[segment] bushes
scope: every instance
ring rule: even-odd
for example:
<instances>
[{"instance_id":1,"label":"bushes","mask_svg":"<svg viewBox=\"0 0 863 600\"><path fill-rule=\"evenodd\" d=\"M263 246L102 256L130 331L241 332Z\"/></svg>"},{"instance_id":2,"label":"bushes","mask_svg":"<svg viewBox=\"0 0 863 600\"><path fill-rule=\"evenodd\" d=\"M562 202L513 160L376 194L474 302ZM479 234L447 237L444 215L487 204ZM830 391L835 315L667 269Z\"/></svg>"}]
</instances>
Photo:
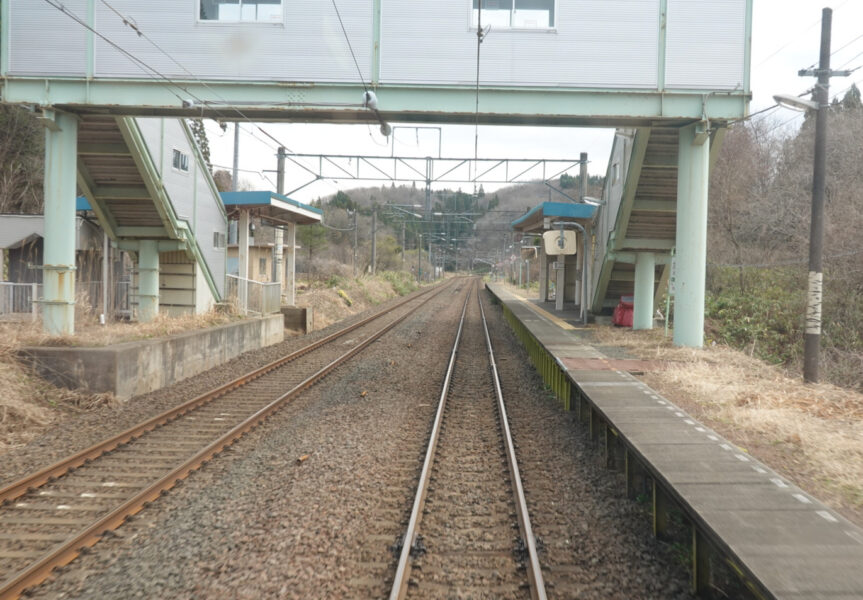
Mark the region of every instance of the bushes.
<instances>
[{"instance_id":1,"label":"bushes","mask_svg":"<svg viewBox=\"0 0 863 600\"><path fill-rule=\"evenodd\" d=\"M417 289L418 286L415 280L415 276L411 273L403 271L385 271L378 274L382 277L390 284L398 295L403 296Z\"/></svg>"},{"instance_id":2,"label":"bushes","mask_svg":"<svg viewBox=\"0 0 863 600\"><path fill-rule=\"evenodd\" d=\"M803 347L803 330L807 283L805 266L769 268L712 268L707 291L705 313L708 337L744 351L774 364L781 364L797 372L801 370ZM823 322L820 363L822 380L839 385L863 390L863 295L858 291L844 289L840 273L832 274L827 272L822 316Z\"/></svg>"}]
</instances>

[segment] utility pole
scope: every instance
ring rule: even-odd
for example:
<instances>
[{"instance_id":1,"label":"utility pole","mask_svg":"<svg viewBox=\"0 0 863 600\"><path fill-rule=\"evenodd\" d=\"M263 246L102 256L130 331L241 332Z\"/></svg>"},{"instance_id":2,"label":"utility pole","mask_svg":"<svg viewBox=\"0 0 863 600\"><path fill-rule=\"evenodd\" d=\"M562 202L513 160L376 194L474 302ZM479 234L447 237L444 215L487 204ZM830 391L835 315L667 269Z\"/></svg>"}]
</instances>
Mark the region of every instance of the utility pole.
<instances>
[{"instance_id":1,"label":"utility pole","mask_svg":"<svg viewBox=\"0 0 863 600\"><path fill-rule=\"evenodd\" d=\"M401 262L402 262L401 270L404 271L405 269L406 240L406 221L402 221L402 237L401 235L402 258Z\"/></svg>"},{"instance_id":2,"label":"utility pole","mask_svg":"<svg viewBox=\"0 0 863 600\"><path fill-rule=\"evenodd\" d=\"M354 219L354 229L353 252L353 276L356 280L357 276L357 269L358 247L358 209L356 206L353 213Z\"/></svg>"},{"instance_id":3,"label":"utility pole","mask_svg":"<svg viewBox=\"0 0 863 600\"><path fill-rule=\"evenodd\" d=\"M421 283L422 274L421 269L422 240L422 234L418 232L417 237L417 257L418 255L417 264L417 279L418 283Z\"/></svg>"},{"instance_id":4,"label":"utility pole","mask_svg":"<svg viewBox=\"0 0 863 600\"><path fill-rule=\"evenodd\" d=\"M826 148L829 105L829 84L831 76L850 74L846 72L834 72L830 69L832 9L824 8L822 12L822 25L819 69L798 71L800 76L817 76L818 80L814 90L814 99L817 104L816 117L810 236L808 285L807 303L805 317L804 362L803 376L805 382L816 383L819 379L819 354L820 350L823 279L822 261L823 245L823 218L826 184Z\"/></svg>"},{"instance_id":5,"label":"utility pole","mask_svg":"<svg viewBox=\"0 0 863 600\"><path fill-rule=\"evenodd\" d=\"M583 152L580 155L580 181L579 202L584 203L587 195L588 171L588 154Z\"/></svg>"},{"instance_id":6,"label":"utility pole","mask_svg":"<svg viewBox=\"0 0 863 600\"><path fill-rule=\"evenodd\" d=\"M377 253L376 242L377 220L377 207L373 208L372 217L371 234L372 234L371 257L371 271L372 275L376 275L376 265Z\"/></svg>"},{"instance_id":7,"label":"utility pole","mask_svg":"<svg viewBox=\"0 0 863 600\"><path fill-rule=\"evenodd\" d=\"M274 254L273 258L275 281L279 283L280 295L284 289L283 247L284 243L284 232L280 227L276 227L274 233ZM277 192L280 196L284 194L285 161L286 149L280 145L277 152ZM289 251L294 252L293 248Z\"/></svg>"}]
</instances>

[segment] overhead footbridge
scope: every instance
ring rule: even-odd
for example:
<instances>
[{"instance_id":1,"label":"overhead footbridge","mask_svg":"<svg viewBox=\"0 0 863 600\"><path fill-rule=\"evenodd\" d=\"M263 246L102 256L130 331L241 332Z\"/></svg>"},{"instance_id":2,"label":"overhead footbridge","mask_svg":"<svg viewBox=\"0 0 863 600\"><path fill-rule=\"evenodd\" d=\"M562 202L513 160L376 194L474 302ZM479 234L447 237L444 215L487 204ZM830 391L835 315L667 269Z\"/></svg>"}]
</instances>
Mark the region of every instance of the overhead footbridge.
<instances>
[{"instance_id":1,"label":"overhead footbridge","mask_svg":"<svg viewBox=\"0 0 863 600\"><path fill-rule=\"evenodd\" d=\"M746 116L750 98L752 0L515 0L506 4L464 0L340 0L339 4L294 3L283 0L228 2L93 0L8 0L0 4L0 94L3 102L26 105L44 114L50 124L46 152L47 164L64 165L46 186L46 223L56 216L70 232L74 216L63 207L74 203L76 169L62 162L75 154L78 120L91 116L212 118L223 121L370 123L387 132L389 123L444 123L624 128L635 131L638 145L620 148L632 161L618 167L631 195L636 186L647 191L647 177L659 174L659 185L670 185L652 157L662 155L661 145L677 146L677 221L702 230L701 215L706 215L709 143L726 124ZM631 251L654 251L654 280L668 248L655 248L668 228L666 196L642 194L612 214L626 217L614 226L613 261L593 269L602 296L592 300L600 309L624 280ZM677 266L676 343L696 346L702 344L705 254L675 225ZM65 265L72 264L72 247L46 243L46 261L59 267L44 288L57 303L46 312L46 330L71 331L70 292L60 276ZM667 229L645 247L625 244L644 239L635 227L650 224L641 213L652 213L653 227Z\"/></svg>"}]
</instances>

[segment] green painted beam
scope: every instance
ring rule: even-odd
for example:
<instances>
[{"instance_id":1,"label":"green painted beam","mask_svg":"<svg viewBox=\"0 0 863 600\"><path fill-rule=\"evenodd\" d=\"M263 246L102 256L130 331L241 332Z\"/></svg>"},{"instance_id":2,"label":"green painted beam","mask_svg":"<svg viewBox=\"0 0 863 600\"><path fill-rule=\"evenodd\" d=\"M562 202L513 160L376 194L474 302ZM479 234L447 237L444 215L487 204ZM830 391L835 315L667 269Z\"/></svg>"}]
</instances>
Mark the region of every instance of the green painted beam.
<instances>
[{"instance_id":1,"label":"green painted beam","mask_svg":"<svg viewBox=\"0 0 863 600\"><path fill-rule=\"evenodd\" d=\"M635 264L638 252L613 252L609 254L609 258L614 261L627 264ZM666 265L671 263L671 255L669 254L656 253L655 251L655 264L660 265Z\"/></svg>"},{"instance_id":2,"label":"green painted beam","mask_svg":"<svg viewBox=\"0 0 863 600\"><path fill-rule=\"evenodd\" d=\"M665 212L674 213L677 209L677 204L675 200L639 200L637 198L634 204L632 210L636 211L653 212Z\"/></svg>"},{"instance_id":3,"label":"green painted beam","mask_svg":"<svg viewBox=\"0 0 863 600\"><path fill-rule=\"evenodd\" d=\"M168 232L162 227L124 227L122 226L117 228L117 236L122 239L127 238L157 239L168 238Z\"/></svg>"},{"instance_id":4,"label":"green painted beam","mask_svg":"<svg viewBox=\"0 0 863 600\"><path fill-rule=\"evenodd\" d=\"M105 155L126 156L130 156L131 153L125 144L105 143L79 143L78 148L78 155Z\"/></svg>"},{"instance_id":5,"label":"green painted beam","mask_svg":"<svg viewBox=\"0 0 863 600\"><path fill-rule=\"evenodd\" d=\"M643 239L633 238L625 238L620 246L623 248L645 250L670 250L675 247L675 240L663 239L655 239L647 238Z\"/></svg>"},{"instance_id":6,"label":"green painted beam","mask_svg":"<svg viewBox=\"0 0 863 600\"><path fill-rule=\"evenodd\" d=\"M615 271L613 270L610 278L611 281L634 282L635 280L635 273L630 271Z\"/></svg>"},{"instance_id":7,"label":"green painted beam","mask_svg":"<svg viewBox=\"0 0 863 600\"><path fill-rule=\"evenodd\" d=\"M187 81L177 82L186 92L157 81L59 78L8 77L2 81L2 100L11 103L32 103L45 106L55 105L73 111L96 110L116 115L202 117L230 120L295 121L347 122L376 122L376 116L361 107L362 87L358 84L301 84L262 82ZM479 122L483 124L594 126L623 126L684 125L703 118L705 90L666 91L485 86L481 88L483 99ZM380 84L377 90L382 118L394 122L474 123L475 91L473 86L408 85ZM719 122L742 118L746 113L751 95L738 91L710 95L708 119ZM228 107L221 98L231 98L234 104ZM193 104L183 107L183 99L191 100Z\"/></svg>"},{"instance_id":8,"label":"green painted beam","mask_svg":"<svg viewBox=\"0 0 863 600\"><path fill-rule=\"evenodd\" d=\"M107 186L104 186L93 189L94 194L99 197L105 199L132 200L150 200L151 196L149 190L145 187Z\"/></svg>"}]
</instances>

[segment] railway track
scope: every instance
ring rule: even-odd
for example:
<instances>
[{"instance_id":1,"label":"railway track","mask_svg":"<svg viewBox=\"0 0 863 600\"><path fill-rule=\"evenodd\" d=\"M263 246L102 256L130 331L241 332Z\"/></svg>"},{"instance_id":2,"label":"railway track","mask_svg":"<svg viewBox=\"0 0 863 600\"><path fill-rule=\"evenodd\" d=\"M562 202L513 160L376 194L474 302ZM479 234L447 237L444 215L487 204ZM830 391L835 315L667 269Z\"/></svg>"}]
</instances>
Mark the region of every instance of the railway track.
<instances>
[{"instance_id":1,"label":"railway track","mask_svg":"<svg viewBox=\"0 0 863 600\"><path fill-rule=\"evenodd\" d=\"M409 597L545 598L545 592L504 403L482 304L475 285L466 297L426 452L408 525L403 538L390 596L391 600Z\"/></svg>"},{"instance_id":2,"label":"railway track","mask_svg":"<svg viewBox=\"0 0 863 600\"><path fill-rule=\"evenodd\" d=\"M17 598L26 589L44 581L54 569L69 563L85 549L95 544L107 532L112 530L254 428L275 411L383 335L449 286L442 286L408 298L382 312L366 318L237 379L0 489L0 599Z\"/></svg>"}]
</instances>

